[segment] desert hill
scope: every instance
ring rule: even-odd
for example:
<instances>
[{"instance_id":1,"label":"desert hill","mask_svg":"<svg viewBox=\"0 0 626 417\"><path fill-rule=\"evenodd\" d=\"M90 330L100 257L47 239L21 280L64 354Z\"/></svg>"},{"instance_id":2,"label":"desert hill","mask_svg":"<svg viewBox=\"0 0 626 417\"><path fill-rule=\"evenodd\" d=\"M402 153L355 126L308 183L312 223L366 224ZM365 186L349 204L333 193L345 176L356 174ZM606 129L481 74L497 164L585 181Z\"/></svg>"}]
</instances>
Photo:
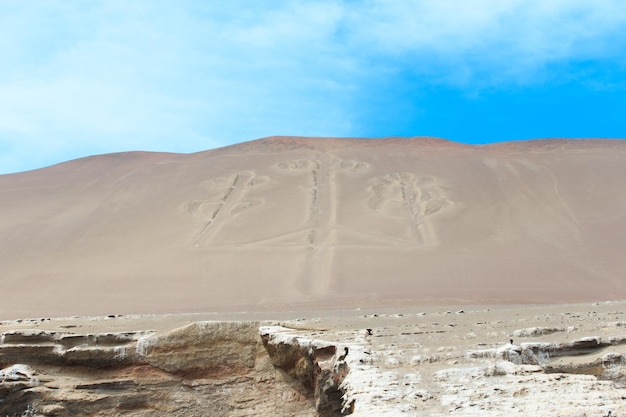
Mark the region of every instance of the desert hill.
<instances>
[{"instance_id":1,"label":"desert hill","mask_svg":"<svg viewBox=\"0 0 626 417\"><path fill-rule=\"evenodd\" d=\"M626 140L542 140L474 146L433 138L359 139L272 137L194 154L135 152L92 156L33 171L0 176L0 319L54 315L129 313L168 313L257 308L303 308L313 305L329 307L394 302L427 303L521 303L589 301L626 298Z\"/></svg>"}]
</instances>

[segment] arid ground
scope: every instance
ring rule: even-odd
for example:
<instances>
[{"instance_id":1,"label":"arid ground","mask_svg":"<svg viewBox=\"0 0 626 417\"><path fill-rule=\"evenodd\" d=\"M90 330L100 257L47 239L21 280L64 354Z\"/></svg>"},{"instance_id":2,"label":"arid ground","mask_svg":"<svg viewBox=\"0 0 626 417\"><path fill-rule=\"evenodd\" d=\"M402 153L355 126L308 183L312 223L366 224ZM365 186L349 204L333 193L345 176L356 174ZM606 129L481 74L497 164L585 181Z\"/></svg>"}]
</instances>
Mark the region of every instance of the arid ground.
<instances>
[{"instance_id":1,"label":"arid ground","mask_svg":"<svg viewBox=\"0 0 626 417\"><path fill-rule=\"evenodd\" d=\"M349 139L274 137L189 155L139 152L93 156L29 172L0 176L0 360L5 367L18 349L50 349L56 361L99 352L111 360L130 345L137 351L132 366L147 366L146 341L195 323L226 322L249 323L265 337L298 346L320 340L333 344L335 363L348 363L350 370L341 388L355 415L529 415L576 416L624 415L626 411L624 382L626 271L626 141L552 139L477 146L464 145L434 138ZM86 385L56 368L41 368L26 379L41 384L27 388L60 395L59 387L71 387L63 406L38 399L52 415L69 415L73 392ZM148 378L92 375L93 397L112 399L122 391L103 394L102 386L142 386ZM300 415L315 415L313 393L272 388L277 405L287 397L311 406ZM167 381L191 387L211 385L206 376L181 376L173 372ZM96 344L110 332L129 345L101 348ZM209 415L246 415L240 404ZM88 340L84 345L64 345L69 338Z\"/></svg>"},{"instance_id":2,"label":"arid ground","mask_svg":"<svg viewBox=\"0 0 626 417\"><path fill-rule=\"evenodd\" d=\"M195 154L125 153L89 157L30 172L0 176L0 281L2 288L0 319L52 316L269 310L357 307L371 304L408 305L522 303L561 303L626 299L624 250L626 246L626 140L544 140L473 146L433 138L337 139L273 137Z\"/></svg>"}]
</instances>

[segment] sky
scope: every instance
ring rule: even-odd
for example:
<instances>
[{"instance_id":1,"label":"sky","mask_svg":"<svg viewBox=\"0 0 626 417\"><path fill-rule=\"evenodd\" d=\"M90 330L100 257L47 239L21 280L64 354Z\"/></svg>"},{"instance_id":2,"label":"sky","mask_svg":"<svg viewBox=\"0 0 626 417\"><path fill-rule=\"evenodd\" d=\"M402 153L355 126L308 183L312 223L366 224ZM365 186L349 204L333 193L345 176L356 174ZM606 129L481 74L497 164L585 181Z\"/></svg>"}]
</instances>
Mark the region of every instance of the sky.
<instances>
[{"instance_id":1,"label":"sky","mask_svg":"<svg viewBox=\"0 0 626 417\"><path fill-rule=\"evenodd\" d=\"M0 0L0 174L29 170L88 155L135 150L179 152L195 152L273 135L351 137L434 136L472 144L550 137L626 137L626 2L619 0L326 0L315 1L253 0Z\"/></svg>"}]
</instances>

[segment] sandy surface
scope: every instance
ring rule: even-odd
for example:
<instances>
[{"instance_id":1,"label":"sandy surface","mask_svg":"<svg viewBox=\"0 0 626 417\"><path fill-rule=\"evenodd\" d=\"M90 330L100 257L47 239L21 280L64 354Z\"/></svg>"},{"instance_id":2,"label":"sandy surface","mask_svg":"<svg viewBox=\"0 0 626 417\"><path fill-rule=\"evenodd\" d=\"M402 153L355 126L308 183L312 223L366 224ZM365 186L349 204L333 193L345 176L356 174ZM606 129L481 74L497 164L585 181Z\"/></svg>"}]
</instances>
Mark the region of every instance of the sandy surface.
<instances>
[{"instance_id":1,"label":"sandy surface","mask_svg":"<svg viewBox=\"0 0 626 417\"><path fill-rule=\"evenodd\" d=\"M154 330L163 333L199 321L241 320L281 326L296 336L341 343L372 359L353 363L352 390L363 415L601 415L626 413L626 383L623 376L626 333L626 291L626 192L626 141L590 140L550 140L471 147L433 138L364 140L350 139L270 138L192 155L128 153L90 157L31 172L0 176L0 333L29 329L58 330L87 334ZM542 368L515 365L491 354L544 343L565 346L578 340L617 341L581 355L547 359ZM617 357L604 376L547 372L548 366L570 366Z\"/></svg>"},{"instance_id":2,"label":"sandy surface","mask_svg":"<svg viewBox=\"0 0 626 417\"><path fill-rule=\"evenodd\" d=\"M626 301L607 301L605 302L541 305L482 305L462 306L456 305L434 306L417 306L313 310L254 311L166 314L143 314L96 316L42 317L0 321L0 331L35 329L56 331L66 329L83 333L124 332L147 330L166 332L198 321L254 321L263 322L267 325L279 325L294 329L300 329L314 332L357 332L351 335L362 339L362 330L367 328L392 329L414 326L429 327L434 330L426 337L421 337L419 341L439 339L432 346L443 346L457 339L467 339L465 332L478 332L476 337L493 344L509 342L515 330L533 327L566 327L586 328L591 332L604 328L614 331L621 331L619 323L626 322ZM391 334L384 336L378 330L373 340L395 335ZM580 335L564 334L565 339L572 339ZM472 346L473 342L469 341L466 347ZM604 326L611 323L615 326Z\"/></svg>"},{"instance_id":3,"label":"sandy surface","mask_svg":"<svg viewBox=\"0 0 626 417\"><path fill-rule=\"evenodd\" d=\"M550 140L473 147L431 138L399 139L311 139L282 137L265 139L196 154L122 153L85 158L34 171L0 176L0 319L83 315L310 310L400 305L559 303L626 299L624 250L626 246L626 141L592 140Z\"/></svg>"}]
</instances>

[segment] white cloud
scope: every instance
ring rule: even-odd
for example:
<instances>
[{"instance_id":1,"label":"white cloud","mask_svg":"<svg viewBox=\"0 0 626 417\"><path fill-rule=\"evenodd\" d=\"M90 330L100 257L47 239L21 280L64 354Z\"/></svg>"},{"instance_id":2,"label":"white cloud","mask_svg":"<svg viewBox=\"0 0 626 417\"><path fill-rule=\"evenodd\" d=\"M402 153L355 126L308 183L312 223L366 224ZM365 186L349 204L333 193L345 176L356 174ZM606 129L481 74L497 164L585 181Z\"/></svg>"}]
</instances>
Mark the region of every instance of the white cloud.
<instances>
[{"instance_id":1,"label":"white cloud","mask_svg":"<svg viewBox=\"0 0 626 417\"><path fill-rule=\"evenodd\" d=\"M193 151L272 134L351 135L362 95L380 79L404 72L418 78L420 83L442 83L468 89L535 83L570 74L552 73L552 66L566 65L572 60L624 63L626 3L616 0L470 0L395 0L253 1L232 3L197 1L164 2L150 1L34 1L5 3L0 18L0 48L4 65L0 66L0 147L3 153L44 149L50 161L62 160L73 149L101 152L132 149ZM27 154L12 159L29 159Z\"/></svg>"},{"instance_id":2,"label":"white cloud","mask_svg":"<svg viewBox=\"0 0 626 417\"><path fill-rule=\"evenodd\" d=\"M353 11L351 15L353 41L374 50L383 60L403 57L415 65L415 71L431 75L439 73L444 81L457 84L531 82L536 78L543 79L546 66L574 60L623 60L624 38L623 28L626 23L626 3L619 0L588 1L584 0L465 0L409 1L375 0L367 3L367 8ZM488 79L476 79L487 75Z\"/></svg>"}]
</instances>

